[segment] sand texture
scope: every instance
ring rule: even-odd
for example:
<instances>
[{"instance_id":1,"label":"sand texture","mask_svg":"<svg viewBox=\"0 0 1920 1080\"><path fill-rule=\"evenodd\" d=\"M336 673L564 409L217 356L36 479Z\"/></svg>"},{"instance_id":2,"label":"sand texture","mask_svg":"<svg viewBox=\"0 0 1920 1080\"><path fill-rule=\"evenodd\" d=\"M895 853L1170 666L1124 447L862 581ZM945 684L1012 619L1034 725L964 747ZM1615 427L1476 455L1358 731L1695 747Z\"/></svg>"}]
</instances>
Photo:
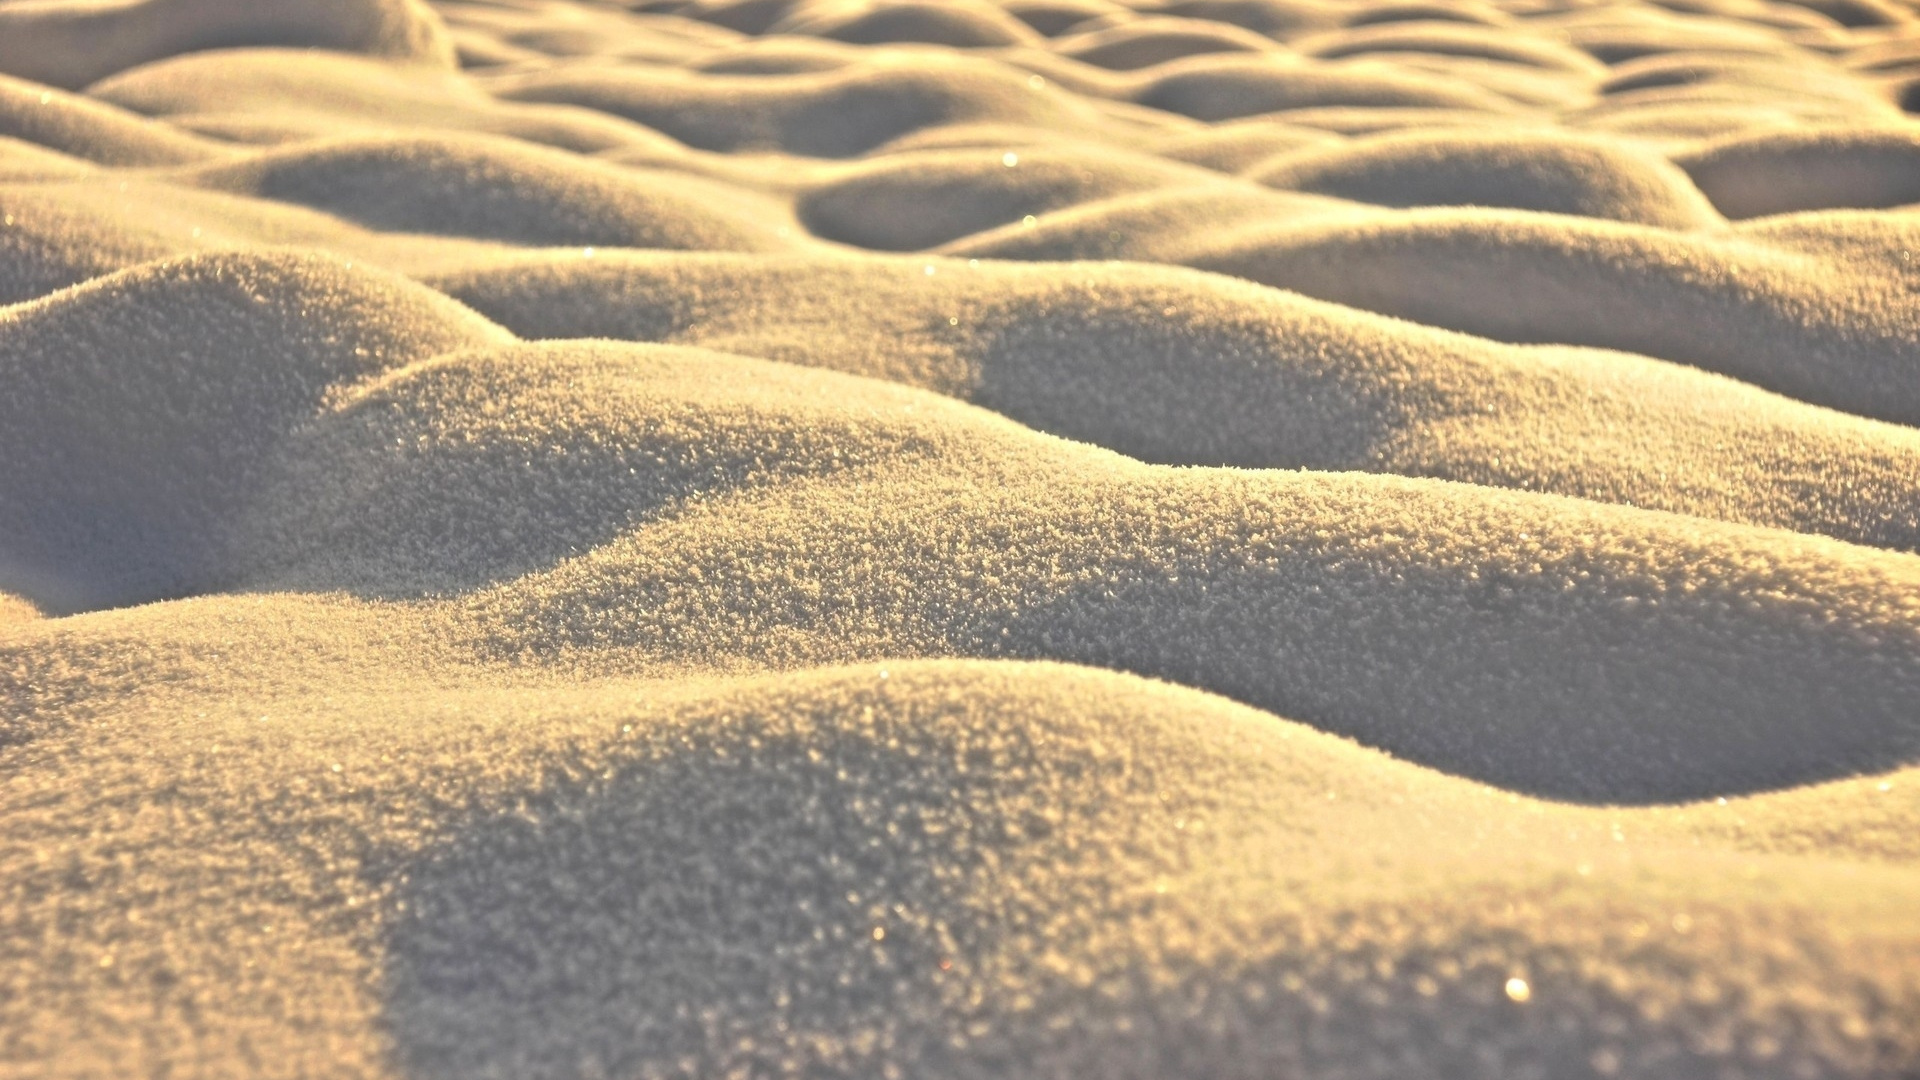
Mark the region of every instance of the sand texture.
<instances>
[{"instance_id":1,"label":"sand texture","mask_svg":"<svg viewBox=\"0 0 1920 1080\"><path fill-rule=\"evenodd\" d=\"M0 1078L519 1080L806 1078L1915 1080L1920 1053L1920 6L1879 0L0 0Z\"/></svg>"}]
</instances>

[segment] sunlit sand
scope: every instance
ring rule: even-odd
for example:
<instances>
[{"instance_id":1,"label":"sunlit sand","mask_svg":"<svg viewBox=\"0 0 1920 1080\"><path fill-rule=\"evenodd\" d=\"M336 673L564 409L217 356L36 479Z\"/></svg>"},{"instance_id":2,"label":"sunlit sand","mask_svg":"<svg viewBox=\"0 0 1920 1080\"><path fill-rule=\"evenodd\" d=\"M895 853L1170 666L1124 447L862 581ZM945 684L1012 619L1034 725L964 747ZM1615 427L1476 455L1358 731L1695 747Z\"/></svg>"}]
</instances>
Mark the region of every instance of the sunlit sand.
<instances>
[{"instance_id":1,"label":"sunlit sand","mask_svg":"<svg viewBox=\"0 0 1920 1080\"><path fill-rule=\"evenodd\" d=\"M1920 119L1920 11L1893 0L1172 0L632 0L0 0L0 1077L781 1077L1913 1077L1920 1071Z\"/></svg>"}]
</instances>

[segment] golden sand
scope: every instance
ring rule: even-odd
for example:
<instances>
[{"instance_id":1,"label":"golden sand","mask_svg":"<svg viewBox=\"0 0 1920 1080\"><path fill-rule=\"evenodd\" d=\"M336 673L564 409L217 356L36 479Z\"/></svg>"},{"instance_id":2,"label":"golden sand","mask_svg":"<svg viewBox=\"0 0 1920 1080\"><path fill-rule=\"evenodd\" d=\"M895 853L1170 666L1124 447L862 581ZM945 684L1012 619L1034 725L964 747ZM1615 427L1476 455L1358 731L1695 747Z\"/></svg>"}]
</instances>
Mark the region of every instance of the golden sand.
<instances>
[{"instance_id":1,"label":"golden sand","mask_svg":"<svg viewBox=\"0 0 1920 1080\"><path fill-rule=\"evenodd\" d=\"M818 1077L1911 1077L1920 1070L1920 123L1920 11L1893 0L1418 0L659 0L0 0L0 1077Z\"/></svg>"}]
</instances>

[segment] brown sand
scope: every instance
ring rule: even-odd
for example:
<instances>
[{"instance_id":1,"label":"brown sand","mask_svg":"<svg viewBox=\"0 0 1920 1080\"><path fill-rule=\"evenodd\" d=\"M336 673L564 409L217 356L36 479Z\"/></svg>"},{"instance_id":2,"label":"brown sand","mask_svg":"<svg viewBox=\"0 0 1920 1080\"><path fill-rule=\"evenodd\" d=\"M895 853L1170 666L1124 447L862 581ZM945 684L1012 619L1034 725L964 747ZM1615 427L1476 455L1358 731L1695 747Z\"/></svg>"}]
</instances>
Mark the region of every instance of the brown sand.
<instances>
[{"instance_id":1,"label":"brown sand","mask_svg":"<svg viewBox=\"0 0 1920 1080\"><path fill-rule=\"evenodd\" d=\"M0 1077L1914 1077L1920 1070L1920 121L1920 12L1892 0L1617 2L590 0L0 0L0 949Z\"/></svg>"}]
</instances>

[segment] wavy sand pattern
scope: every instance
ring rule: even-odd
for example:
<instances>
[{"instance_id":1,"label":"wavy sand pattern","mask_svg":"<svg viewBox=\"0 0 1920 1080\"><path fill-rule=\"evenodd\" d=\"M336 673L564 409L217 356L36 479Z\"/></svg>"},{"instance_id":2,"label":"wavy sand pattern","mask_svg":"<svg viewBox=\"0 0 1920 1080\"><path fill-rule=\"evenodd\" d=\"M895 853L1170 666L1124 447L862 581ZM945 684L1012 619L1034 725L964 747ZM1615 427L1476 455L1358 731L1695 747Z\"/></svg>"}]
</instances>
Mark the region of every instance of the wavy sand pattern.
<instances>
[{"instance_id":1,"label":"wavy sand pattern","mask_svg":"<svg viewBox=\"0 0 1920 1080\"><path fill-rule=\"evenodd\" d=\"M0 0L0 1077L818 1077L1914 1077L1920 1071L1920 259L1920 11L1899 0L126 0Z\"/></svg>"}]
</instances>

